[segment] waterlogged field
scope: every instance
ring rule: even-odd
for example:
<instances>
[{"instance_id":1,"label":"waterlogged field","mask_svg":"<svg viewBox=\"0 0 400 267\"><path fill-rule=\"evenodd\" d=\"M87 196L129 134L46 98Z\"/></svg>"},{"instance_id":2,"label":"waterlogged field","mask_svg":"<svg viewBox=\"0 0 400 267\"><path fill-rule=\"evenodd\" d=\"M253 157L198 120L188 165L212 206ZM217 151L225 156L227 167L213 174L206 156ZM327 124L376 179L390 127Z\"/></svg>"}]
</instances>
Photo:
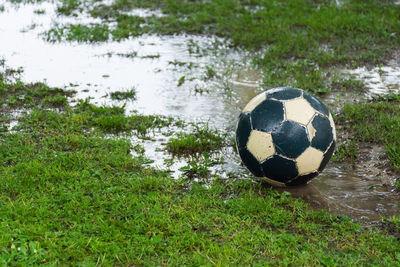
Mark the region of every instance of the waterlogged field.
<instances>
[{"instance_id":1,"label":"waterlogged field","mask_svg":"<svg viewBox=\"0 0 400 267\"><path fill-rule=\"evenodd\" d=\"M0 264L18 266L30 264L69 265L326 265L377 265L394 266L400 264L399 231L400 227L399 206L400 130L399 63L400 6L393 1L169 1L165 0L145 1L125 0L103 1L2 1L0 5L0 201ZM262 91L276 86L296 86L318 95L333 111L338 130L339 144L334 158L325 171L308 185L300 188L277 189L256 182L242 165L234 147L234 130L237 116L248 101Z\"/></svg>"}]
</instances>

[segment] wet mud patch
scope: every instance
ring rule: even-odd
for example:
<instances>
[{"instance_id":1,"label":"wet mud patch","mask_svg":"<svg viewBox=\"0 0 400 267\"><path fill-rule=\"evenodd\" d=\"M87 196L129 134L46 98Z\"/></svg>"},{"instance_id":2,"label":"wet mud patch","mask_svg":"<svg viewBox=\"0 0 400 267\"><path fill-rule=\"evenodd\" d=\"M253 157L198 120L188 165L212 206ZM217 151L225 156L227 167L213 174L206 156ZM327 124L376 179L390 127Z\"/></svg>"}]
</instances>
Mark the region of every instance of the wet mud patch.
<instances>
[{"instance_id":1,"label":"wet mud patch","mask_svg":"<svg viewBox=\"0 0 400 267\"><path fill-rule=\"evenodd\" d=\"M368 186L368 189L373 189L377 187L385 187L390 190L395 190L394 186L396 182L396 180L400 177L398 172L391 166L386 156L387 152L386 148L382 145L370 143L360 143L358 151L359 151L357 163L357 168L364 171L366 177L376 177L376 184L372 184Z\"/></svg>"},{"instance_id":2,"label":"wet mud patch","mask_svg":"<svg viewBox=\"0 0 400 267\"><path fill-rule=\"evenodd\" d=\"M320 198L322 198L331 212L347 216L366 223L380 221L382 217L397 215L399 208L400 198L399 194L395 191L394 185L399 175L388 162L385 148L381 145L365 143L359 146L357 154L357 160L354 162L340 162L330 163L324 171L312 181L310 185L316 187L320 193Z\"/></svg>"}]
</instances>

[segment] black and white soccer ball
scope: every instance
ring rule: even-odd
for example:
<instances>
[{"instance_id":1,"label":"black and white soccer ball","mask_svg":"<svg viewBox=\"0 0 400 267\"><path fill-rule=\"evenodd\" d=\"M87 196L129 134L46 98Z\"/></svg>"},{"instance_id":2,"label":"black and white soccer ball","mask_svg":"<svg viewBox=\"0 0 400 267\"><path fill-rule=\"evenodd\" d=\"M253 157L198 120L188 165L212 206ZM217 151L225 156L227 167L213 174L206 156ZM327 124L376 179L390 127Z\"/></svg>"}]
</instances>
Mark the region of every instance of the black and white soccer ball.
<instances>
[{"instance_id":1,"label":"black and white soccer ball","mask_svg":"<svg viewBox=\"0 0 400 267\"><path fill-rule=\"evenodd\" d=\"M253 175L271 184L281 186L287 186L305 184L320 173L325 167L333 154L336 143L336 135L334 122L328 108L316 97L300 89L286 87L267 90L253 98L245 107L239 117L236 132L236 143L238 151L243 162Z\"/></svg>"}]
</instances>

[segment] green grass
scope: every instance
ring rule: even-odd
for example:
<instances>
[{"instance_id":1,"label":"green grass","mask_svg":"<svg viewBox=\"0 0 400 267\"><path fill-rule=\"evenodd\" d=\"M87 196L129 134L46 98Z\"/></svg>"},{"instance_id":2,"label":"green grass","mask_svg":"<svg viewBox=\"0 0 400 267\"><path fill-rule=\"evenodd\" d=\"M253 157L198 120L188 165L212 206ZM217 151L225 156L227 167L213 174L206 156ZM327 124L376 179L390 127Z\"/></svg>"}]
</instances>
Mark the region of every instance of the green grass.
<instances>
[{"instance_id":1,"label":"green grass","mask_svg":"<svg viewBox=\"0 0 400 267\"><path fill-rule=\"evenodd\" d=\"M215 129L209 128L208 123L204 124L193 124L194 129L192 133L181 132L177 134L177 137L173 137L169 139L166 145L166 149L170 152L174 154L188 155L193 154L198 154L204 152L213 151L217 150L221 148L225 145L225 136L219 132Z\"/></svg>"},{"instance_id":2,"label":"green grass","mask_svg":"<svg viewBox=\"0 0 400 267\"><path fill-rule=\"evenodd\" d=\"M103 5L89 6L86 2L74 1L65 1L58 11L63 14L70 15L72 11L77 11L81 8L88 9L91 15L110 21L117 20L117 28L134 31L126 36L132 36L141 31L145 33L157 32L162 34L187 33L201 34L208 33L230 38L235 45L257 50L268 46L268 51L265 55L266 60L285 58L308 58L313 55L322 63L326 61L356 59L371 59L371 52L382 55L395 46L399 39L392 34L399 31L400 24L397 15L400 7L387 1L383 3L379 1L349 1L340 6L331 1L309 1L305 0L277 1L234 1L218 0L210 2L173 1L165 0L148 2L129 0L118 0L109 5ZM165 16L143 18L122 14L137 7L156 9L161 9ZM320 45L325 45L331 49L322 49Z\"/></svg>"},{"instance_id":3,"label":"green grass","mask_svg":"<svg viewBox=\"0 0 400 267\"><path fill-rule=\"evenodd\" d=\"M67 113L52 113L40 119L34 112L21 119L22 132L2 135L0 174L0 201L5 205L0 205L1 253L0 262L4 264L19 265L46 263L58 265L107 265L120 264L149 265L248 264L338 265L365 264L394 265L399 258L398 241L382 232L365 230L345 217L330 216L325 212L310 212L303 202L249 181L230 181L215 179L211 187L204 187L196 183L188 183L183 180L174 181L164 172L144 167L145 158L130 156L131 143L123 138L105 138L100 131L87 132L82 129L81 122Z\"/></svg>"},{"instance_id":4,"label":"green grass","mask_svg":"<svg viewBox=\"0 0 400 267\"><path fill-rule=\"evenodd\" d=\"M389 161L395 169L400 170L400 144L399 140L400 132L400 95L390 95L388 96L380 97L367 103L346 103L343 108L342 112L338 117L337 122L342 125L343 129L342 131L348 132L351 137L352 141L350 141L348 146L344 145L340 146L338 150L344 156L348 156L354 158L356 154L356 146L355 142L369 142L381 144L386 148Z\"/></svg>"},{"instance_id":5,"label":"green grass","mask_svg":"<svg viewBox=\"0 0 400 267\"><path fill-rule=\"evenodd\" d=\"M0 100L0 115L8 113L13 110L20 109L27 109L38 106L45 108L60 108L62 109L68 106L67 98L75 94L75 91L66 91L60 88L50 88L45 84L40 82L27 84L21 82L20 78L21 70L6 68L4 72L0 74L0 91L1 95ZM4 61L0 61L0 68L2 65L5 69Z\"/></svg>"},{"instance_id":6,"label":"green grass","mask_svg":"<svg viewBox=\"0 0 400 267\"><path fill-rule=\"evenodd\" d=\"M129 100L127 99L134 100L136 97L136 92L135 88L132 88L132 89L125 91L117 91L110 93L110 96L112 100Z\"/></svg>"},{"instance_id":7,"label":"green grass","mask_svg":"<svg viewBox=\"0 0 400 267\"><path fill-rule=\"evenodd\" d=\"M46 10L42 9L38 9L34 10L34 13L38 15L42 15L46 14Z\"/></svg>"},{"instance_id":8,"label":"green grass","mask_svg":"<svg viewBox=\"0 0 400 267\"><path fill-rule=\"evenodd\" d=\"M81 132L79 123L65 114L52 114L45 122L29 116L23 119L24 133L7 134L2 136L0 174L0 202L1 253L0 260L2 264L21 265L47 263L57 265L112 265L116 264L151 265L253 264L332 265L373 264L394 265L399 258L398 241L379 231L365 231L347 218L331 216L324 212L309 212L304 203L285 194L281 194L250 181L233 181L215 180L212 186L208 188L192 182L189 187L183 180L175 181L162 172L143 167L144 158L133 158L129 153L131 146L128 140L121 138L105 138L100 134Z\"/></svg>"},{"instance_id":9,"label":"green grass","mask_svg":"<svg viewBox=\"0 0 400 267\"><path fill-rule=\"evenodd\" d=\"M141 56L142 59L156 59L160 58L160 54L153 54L155 55L150 54L150 55Z\"/></svg>"},{"instance_id":10,"label":"green grass","mask_svg":"<svg viewBox=\"0 0 400 267\"><path fill-rule=\"evenodd\" d=\"M20 116L16 130L10 132L5 128L0 134L0 264L13 266L47 264L52 265L207 265L383 265L389 266L398 265L400 261L399 241L388 233L396 233L398 219L392 218L385 221L387 227L382 230L375 228L366 229L346 217L330 215L325 211L312 211L302 200L293 198L287 193L280 194L272 189L251 181L232 178L228 180L214 176L210 179L208 169L215 161L205 152L198 161L190 161L183 171L187 173L180 180L173 180L167 172L148 167L149 160L140 153L136 157L130 152L139 148L129 140L131 135L143 135L140 131L134 131L135 126L124 127L103 121L128 121L130 125L136 125L140 121L150 130L173 123L168 119L138 115L125 115L123 107L107 106L97 107L82 99L73 108L67 103L60 109L42 109L41 104L47 96L36 92L27 107L30 111ZM36 87L7 79L3 73L1 101L9 106L10 96L27 94L27 88L37 91ZM196 133L220 143L222 138L206 126L194 129ZM54 90L67 98L70 92L47 87L43 84L39 87L49 92ZM126 131L126 137L109 134L110 129L114 132ZM11 110L2 110L6 115ZM25 105L24 101L17 104Z\"/></svg>"},{"instance_id":11,"label":"green grass","mask_svg":"<svg viewBox=\"0 0 400 267\"><path fill-rule=\"evenodd\" d=\"M374 0L360 1L345 1L339 7L334 1L328 0L312 1L308 0L240 1L217 0L209 2L199 1L180 1L160 0L154 1L116 0L108 5L104 4L89 5L90 1L79 1L72 0L62 2L58 9L59 14L75 16L86 10L92 16L103 20L102 24L83 25L77 24L57 25L47 33L47 40L54 41L102 42L110 39L121 40L146 34L160 34L164 35L183 34L202 34L222 37L227 39L231 46L243 48L254 53L253 60L264 71L266 87L270 88L278 86L295 86L319 94L341 87L341 81L336 78L329 77L329 68L346 66L352 68L359 66L380 64L397 50L400 44L400 39L397 37L400 31L400 21L398 17L400 5L396 5L391 1L378 1ZM164 16L153 16L141 18L124 13L135 8L160 9ZM192 52L201 55L200 51L206 49L189 43ZM344 86L359 89L357 84L348 84ZM111 28L106 25L116 21L116 27ZM205 77L212 77L216 73L208 72ZM210 47L209 50L215 52L215 47Z\"/></svg>"},{"instance_id":12,"label":"green grass","mask_svg":"<svg viewBox=\"0 0 400 267\"><path fill-rule=\"evenodd\" d=\"M130 51L132 52L122 53L117 53L118 56L128 58L133 58L137 57L138 52L136 51Z\"/></svg>"},{"instance_id":13,"label":"green grass","mask_svg":"<svg viewBox=\"0 0 400 267\"><path fill-rule=\"evenodd\" d=\"M87 100L80 100L77 105L76 110L79 110L76 114L77 118L76 119L80 121L82 125L88 128L92 127L96 127L106 133L128 133L133 131L141 136L145 137L148 132L152 130L175 125L180 125L180 120L175 120L171 117L167 117L158 115L148 115L134 114L127 116L123 113L125 113L124 107L114 106L109 107L107 106L103 106L99 107L92 104Z\"/></svg>"},{"instance_id":14,"label":"green grass","mask_svg":"<svg viewBox=\"0 0 400 267\"><path fill-rule=\"evenodd\" d=\"M353 76L348 77L344 77L336 76L335 77L332 81L331 86L335 91L350 92L362 92L366 90L365 83L364 81Z\"/></svg>"},{"instance_id":15,"label":"green grass","mask_svg":"<svg viewBox=\"0 0 400 267\"><path fill-rule=\"evenodd\" d=\"M71 25L67 28L57 27L49 31L47 39L49 41L57 39L64 39L68 41L72 41L85 42L89 41L92 42L104 42L109 40L109 28L107 24L103 25L104 24L94 24L89 26L80 24Z\"/></svg>"},{"instance_id":16,"label":"green grass","mask_svg":"<svg viewBox=\"0 0 400 267\"><path fill-rule=\"evenodd\" d=\"M357 163L358 153L358 142L354 139L349 138L351 139L347 140L342 140L336 148L335 153L332 158L332 160L336 162L345 161L351 164L351 165L355 165Z\"/></svg>"},{"instance_id":17,"label":"green grass","mask_svg":"<svg viewBox=\"0 0 400 267\"><path fill-rule=\"evenodd\" d=\"M221 157L211 157L209 153L204 151L201 155L197 155L189 160L187 164L179 169L183 174L182 179L192 179L196 178L199 184L204 184L202 183L209 184L210 182L210 178L214 178L217 176L211 177L210 167L223 163L225 163Z\"/></svg>"},{"instance_id":18,"label":"green grass","mask_svg":"<svg viewBox=\"0 0 400 267\"><path fill-rule=\"evenodd\" d=\"M154 115L126 114L123 107L91 105L88 100L81 100L72 108L67 101L75 92L49 87L43 83L25 84L18 78L22 70L5 69L4 61L0 61L0 230L0 264L16 266L47 264L52 265L147 265L243 265L342 266L371 265L400 266L399 231L399 217L385 218L382 230L373 226L367 229L345 217L312 210L301 200L249 180L209 177L209 169L216 161L207 154L224 146L226 137L206 125L195 127L192 132L182 132L168 141L166 148L175 154L196 153L201 155L182 168L185 174L180 180L173 180L167 172L149 167L150 160L143 156L143 148L130 142L133 136L146 137L151 130L183 124L172 118ZM68 0L59 2L58 13L77 17L84 11L103 20L103 24L83 25L79 24L57 25L46 36L53 41L103 42L111 39L120 40L144 34L167 34L186 33L215 35L228 38L234 46L258 53L253 60L264 70L266 87L292 85L317 93L322 93L333 89L359 91L364 89L364 84L352 78L330 77L327 70L333 66L355 66L380 63L399 45L399 8L388 1L346 1L339 7L332 1L264 1L260 0L238 1L219 0L211 1L182 1L160 0L149 1L117 0L108 5L87 1ZM385 145L389 159L395 168L400 169L400 148L398 140L400 133L400 97L396 95L366 103L346 104L336 120L353 138L339 147L339 157L356 157L357 142L376 142ZM166 16L142 18L121 14L136 7L159 8ZM13 110L27 110L19 118L19 123L11 133L7 128ZM203 79L213 79L218 73L208 65ZM109 27L108 22L116 22L116 28ZM193 46L193 54L201 51Z\"/></svg>"},{"instance_id":19,"label":"green grass","mask_svg":"<svg viewBox=\"0 0 400 267\"><path fill-rule=\"evenodd\" d=\"M387 230L390 234L397 236L399 236L400 234L400 216L393 216L389 218L384 218L382 221L382 225L386 231Z\"/></svg>"}]
</instances>

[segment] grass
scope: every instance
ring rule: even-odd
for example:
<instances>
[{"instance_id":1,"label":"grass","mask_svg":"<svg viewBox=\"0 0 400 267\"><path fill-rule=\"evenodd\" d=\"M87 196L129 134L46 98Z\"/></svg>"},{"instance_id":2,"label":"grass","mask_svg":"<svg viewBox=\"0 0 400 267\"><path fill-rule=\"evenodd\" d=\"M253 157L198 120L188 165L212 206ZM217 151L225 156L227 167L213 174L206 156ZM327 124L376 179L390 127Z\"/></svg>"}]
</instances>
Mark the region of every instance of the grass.
<instances>
[{"instance_id":1,"label":"grass","mask_svg":"<svg viewBox=\"0 0 400 267\"><path fill-rule=\"evenodd\" d=\"M307 58L311 54L318 58L321 64L324 61L356 59L362 58L369 59L371 50L377 53L379 49L383 48L383 54L396 45L396 38L390 38L391 34L397 32L400 26L397 15L399 7L389 2L383 3L376 1L349 1L340 6L330 1L241 1L232 1L218 0L211 3L180 1L176 2L164 0L147 2L119 0L107 5L90 6L78 1L65 1L58 10L61 14L70 15L73 11L77 11L81 8L88 9L91 15L110 21L117 20L117 28L124 29L128 27L136 32L170 34L182 32L200 34L211 33L232 39L233 44L257 50L269 46L265 59L290 58ZM142 18L123 14L123 12L138 7L143 8L160 9L166 16ZM321 43L327 48L322 50ZM358 52L353 55L348 52Z\"/></svg>"},{"instance_id":2,"label":"grass","mask_svg":"<svg viewBox=\"0 0 400 267\"><path fill-rule=\"evenodd\" d=\"M355 165L357 161L358 149L358 142L354 139L351 139L347 140L343 140L337 147L335 153L332 158L332 160L337 162L344 161L345 161L351 164L351 165Z\"/></svg>"},{"instance_id":3,"label":"grass","mask_svg":"<svg viewBox=\"0 0 400 267\"><path fill-rule=\"evenodd\" d=\"M192 157L185 166L181 167L179 170L183 172L182 179L192 179L196 178L198 183L202 184L205 182L209 182L211 174L210 167L223 163L223 159L218 157L211 157L209 153L204 151L201 156L197 155L196 157Z\"/></svg>"},{"instance_id":4,"label":"grass","mask_svg":"<svg viewBox=\"0 0 400 267\"><path fill-rule=\"evenodd\" d=\"M160 54L153 54L155 55L150 54L150 55L141 56L142 59L156 59L160 58Z\"/></svg>"},{"instance_id":5,"label":"grass","mask_svg":"<svg viewBox=\"0 0 400 267\"><path fill-rule=\"evenodd\" d=\"M62 38L68 41L72 41L85 42L89 40L92 42L104 42L109 40L109 28L107 24L103 25L99 24L93 24L89 26L80 24L70 25L68 29L66 28L55 28L49 31L47 39L48 41L56 39L60 39Z\"/></svg>"},{"instance_id":6,"label":"grass","mask_svg":"<svg viewBox=\"0 0 400 267\"><path fill-rule=\"evenodd\" d=\"M255 52L254 61L265 72L265 83L268 88L279 86L295 86L319 94L335 88L327 75L327 70L333 66L346 66L351 67L380 64L396 50L400 43L400 39L396 37L400 30L400 22L398 18L400 7L391 1L347 1L339 5L329 0L311 1L307 0L241 1L216 0L211 2L193 1L178 1L163 0L153 1L117 0L109 4L88 5L85 1L63 1L57 12L66 15L77 15L86 10L92 17L103 19L103 23L90 25L73 24L59 25L50 30L47 35L47 40L54 41L102 42L110 39L121 40L145 34L160 34L164 35L183 34L204 34L227 38L231 45ZM135 8L160 9L164 16L141 17L126 15L125 12ZM200 47L191 44L192 53L200 54ZM114 21L117 25L112 28L106 25ZM207 73L209 78L214 73Z\"/></svg>"},{"instance_id":7,"label":"grass","mask_svg":"<svg viewBox=\"0 0 400 267\"><path fill-rule=\"evenodd\" d=\"M367 229L345 217L330 215L325 211L312 211L302 200L293 198L287 193L281 194L259 183L234 178L227 180L215 176L204 185L202 180L208 176L207 168L215 162L204 152L200 161L192 162L186 167L187 176L174 181L167 172L148 167L149 160L140 153L135 157L130 151L139 149L129 140L130 135L143 134L132 130L139 121L145 124L147 130L172 124L170 120L136 114L131 116L125 115L123 107L93 106L86 100L81 100L72 108L67 102L62 109L44 109L41 105L47 94L35 94L30 102L16 102L30 110L18 118L17 130L0 132L0 232L0 264L13 266L46 264L53 265L235 265L345 265L366 264L397 265L400 260L397 237L390 236L386 230ZM37 88L17 81L13 82L3 73L0 100L10 106L10 96L26 94L27 88ZM222 137L206 126L193 129L195 133L220 143ZM40 88L68 97L72 92L46 87L42 84ZM117 118L131 126L110 126L103 121L118 122ZM114 132L126 131L126 136L109 134L110 129ZM2 111L8 113L10 109Z\"/></svg>"},{"instance_id":8,"label":"grass","mask_svg":"<svg viewBox=\"0 0 400 267\"><path fill-rule=\"evenodd\" d=\"M132 59L136 57L137 57L138 52L134 51L130 51L132 52L122 53L117 53L118 56L128 58L132 58Z\"/></svg>"},{"instance_id":9,"label":"grass","mask_svg":"<svg viewBox=\"0 0 400 267\"><path fill-rule=\"evenodd\" d=\"M224 147L224 136L206 125L194 127L192 132L181 132L167 142L166 148L176 154L197 153L201 159L190 161L183 169L187 174L174 181L167 172L149 167L143 149L130 141L131 136L146 137L150 131L180 123L171 118L156 115L126 114L122 106L94 106L87 100L80 100L73 108L67 101L74 92L48 87L45 83L25 84L18 78L22 71L7 69L1 60L0 69L0 230L0 264L17 266L46 264L51 265L261 265L322 265L337 266L372 265L395 266L400 265L400 252L398 244L399 217L384 219L385 228L364 228L347 217L331 215L324 211L314 211L301 200L251 181L233 177L229 180L214 176L204 185L201 180L209 175L208 169L214 162L208 153ZM47 35L50 41L104 42L111 39L119 40L150 33L167 34L190 33L215 35L228 38L233 46L255 52L254 62L264 70L266 87L292 85L317 93L323 93L336 88L340 90L362 90L365 86L355 79L328 75L329 67L346 65L350 67L380 63L399 45L399 7L388 1L346 1L339 7L332 1L260 1L181 1L159 0L150 1L116 0L108 5L87 1L69 0L59 2L58 13L76 17L85 12L102 19L104 23L87 25L77 24L56 25ZM366 103L346 104L336 120L344 130L351 133L352 139L337 149L343 157L355 157L357 142L379 142L387 148L389 158L395 168L400 167L399 128L399 95L394 95ZM143 18L122 14L136 7L161 9L164 16ZM12 132L7 129L13 112L20 109L27 110L18 119L19 123ZM213 79L218 73L208 65L203 79ZM193 53L200 54L200 48L192 45Z\"/></svg>"},{"instance_id":10,"label":"grass","mask_svg":"<svg viewBox=\"0 0 400 267\"><path fill-rule=\"evenodd\" d=\"M166 145L166 149L171 153L180 155L199 154L203 152L213 151L217 150L221 148L225 145L225 136L219 132L215 129L209 128L208 123L204 124L193 124L194 129L192 133L181 132L177 134L177 137L173 137L169 139Z\"/></svg>"},{"instance_id":11,"label":"grass","mask_svg":"<svg viewBox=\"0 0 400 267\"><path fill-rule=\"evenodd\" d=\"M67 98L75 94L75 91L66 91L60 88L50 88L45 84L40 82L28 84L23 83L20 79L21 70L18 70L6 68L5 72L0 74L0 93L3 95L0 98L0 115L18 109L25 109L39 106L42 108L58 108L63 109L68 105ZM0 61L0 67L5 68L4 61Z\"/></svg>"},{"instance_id":12,"label":"grass","mask_svg":"<svg viewBox=\"0 0 400 267\"><path fill-rule=\"evenodd\" d=\"M143 137L145 137L148 132L152 130L175 125L180 123L180 121L174 121L173 117L168 117L157 115L147 115L135 114L127 116L123 113L125 113L124 107L112 106L111 107L105 106L99 107L92 104L91 105L87 99L78 101L76 110L78 110L77 117L76 119L80 121L86 128L96 127L106 133L120 133L133 131Z\"/></svg>"},{"instance_id":13,"label":"grass","mask_svg":"<svg viewBox=\"0 0 400 267\"><path fill-rule=\"evenodd\" d=\"M34 13L38 15L44 15L46 12L46 10L42 9L38 9L34 10Z\"/></svg>"},{"instance_id":14,"label":"grass","mask_svg":"<svg viewBox=\"0 0 400 267\"><path fill-rule=\"evenodd\" d=\"M400 217L398 216L391 216L393 217L383 219L382 224L383 224L383 228L384 226L388 232L394 235L399 236L400 234Z\"/></svg>"},{"instance_id":15,"label":"grass","mask_svg":"<svg viewBox=\"0 0 400 267\"><path fill-rule=\"evenodd\" d=\"M335 76L335 77L332 81L331 87L338 91L347 92L345 91L354 92L360 92L365 91L365 85L364 81L353 76L347 77L341 77Z\"/></svg>"},{"instance_id":16,"label":"grass","mask_svg":"<svg viewBox=\"0 0 400 267\"><path fill-rule=\"evenodd\" d=\"M125 100L129 100L127 99L134 100L136 97L136 92L135 88L132 88L132 89L125 91L117 91L110 93L110 96L112 100L119 100L117 101Z\"/></svg>"},{"instance_id":17,"label":"grass","mask_svg":"<svg viewBox=\"0 0 400 267\"><path fill-rule=\"evenodd\" d=\"M328 264L395 264L398 256L397 240L380 232L363 232L360 226L343 217L332 217L323 212L308 212L304 203L247 181L228 182L217 181L208 189L195 183L188 189L184 182L171 180L165 173L144 168L142 158L132 158L129 154L130 145L127 140L115 138L109 139L94 135L69 130L66 136L64 128L45 127L38 121L29 127L40 127L42 134L34 132L10 134L2 144L1 187L1 229L0 243L2 248L0 263L21 265L46 263L58 265L111 265L118 264L149 265L226 264L305 264L309 265ZM78 125L67 123L66 127L78 129ZM54 120L59 121L56 115Z\"/></svg>"},{"instance_id":18,"label":"grass","mask_svg":"<svg viewBox=\"0 0 400 267\"><path fill-rule=\"evenodd\" d=\"M348 132L352 140L347 144L340 146L338 150L345 157L355 158L357 142L369 142L381 144L386 148L389 161L395 169L400 170L400 143L398 138L400 135L400 94L380 97L367 103L346 103L343 108L342 113L337 117L337 122L343 126L343 131Z\"/></svg>"}]
</instances>

